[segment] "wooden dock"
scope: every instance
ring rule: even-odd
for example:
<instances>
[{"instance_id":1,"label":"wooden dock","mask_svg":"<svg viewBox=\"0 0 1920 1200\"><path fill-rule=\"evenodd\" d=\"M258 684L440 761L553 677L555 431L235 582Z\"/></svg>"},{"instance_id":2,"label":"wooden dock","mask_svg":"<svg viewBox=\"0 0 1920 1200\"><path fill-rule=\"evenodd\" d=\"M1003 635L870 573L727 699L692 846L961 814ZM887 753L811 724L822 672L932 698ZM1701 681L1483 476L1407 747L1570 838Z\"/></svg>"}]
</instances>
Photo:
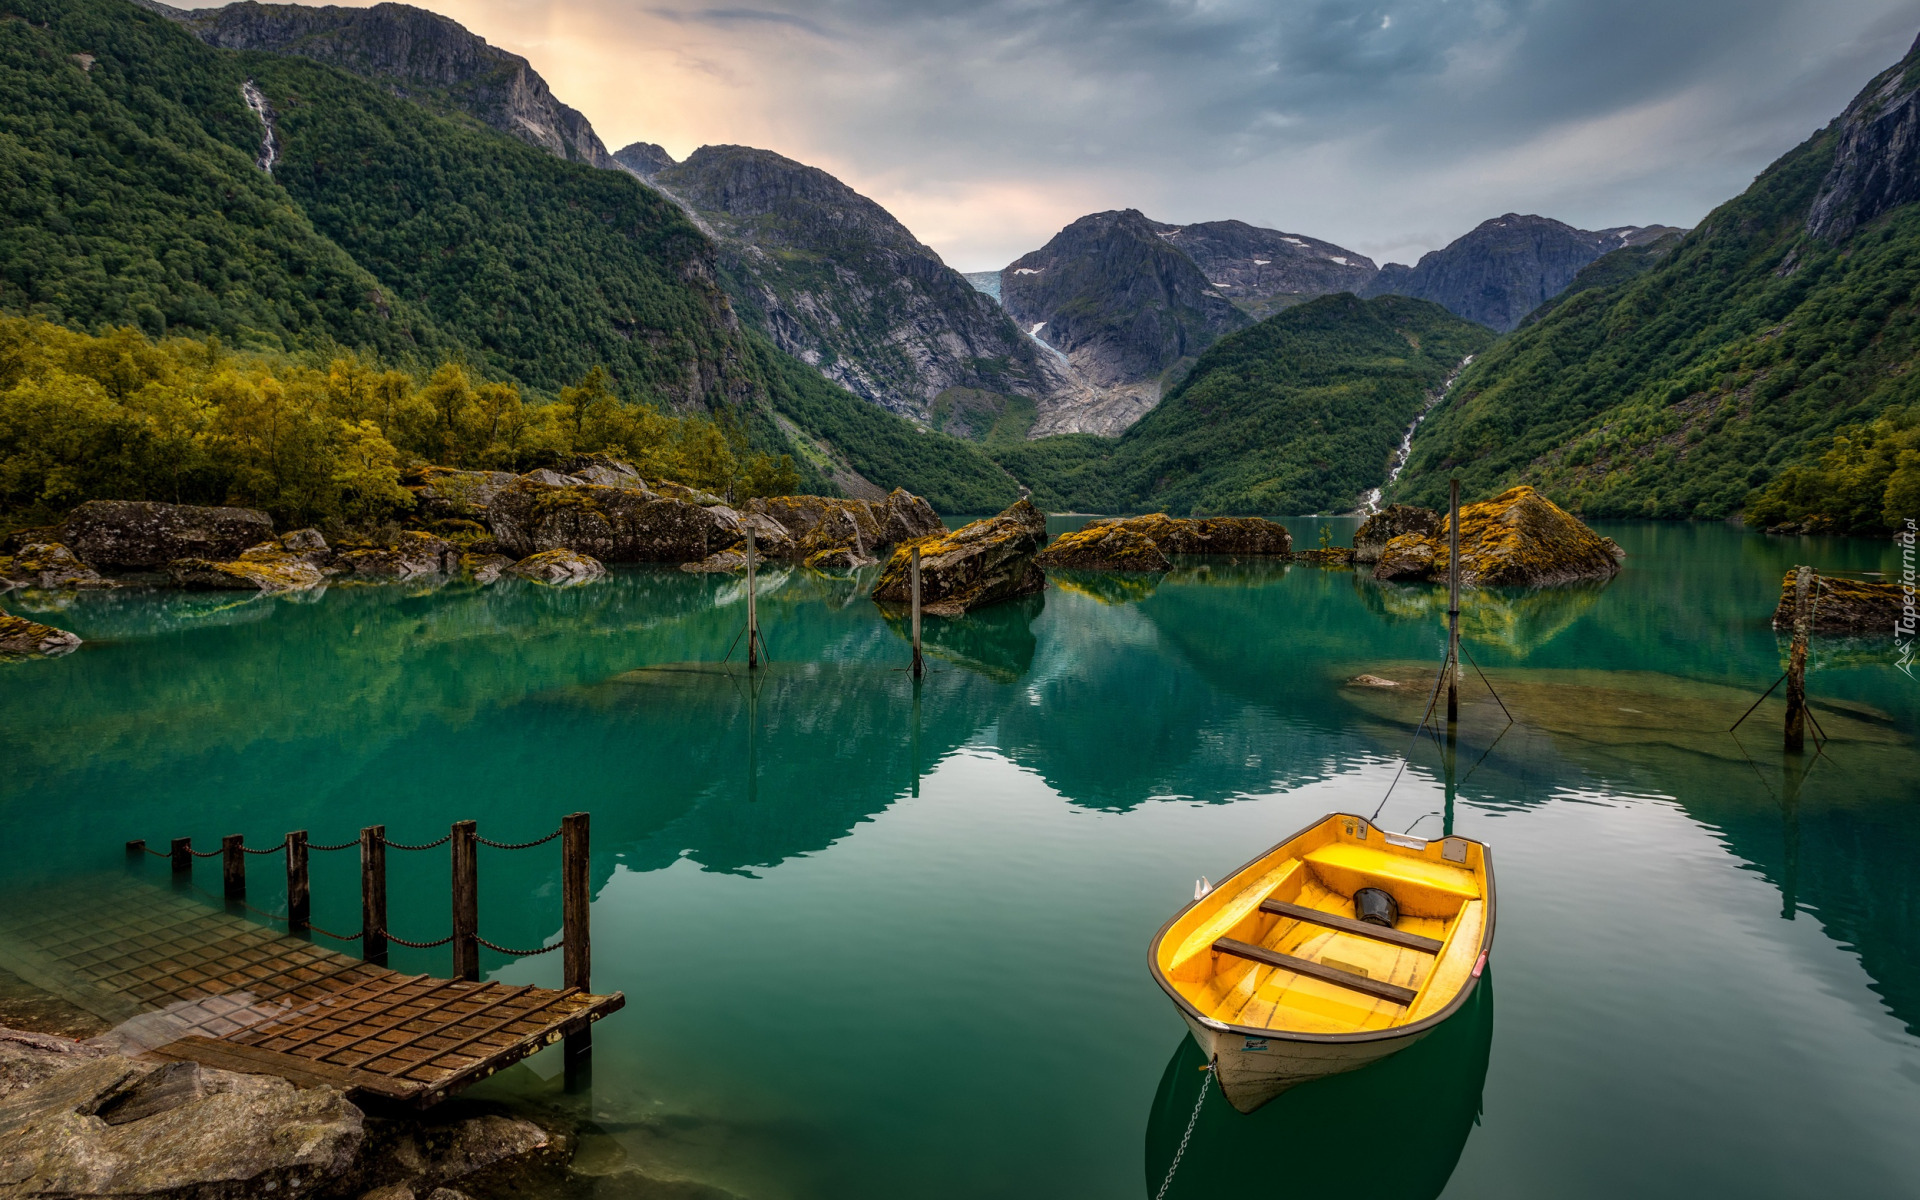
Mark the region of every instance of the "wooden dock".
<instances>
[{"instance_id":1,"label":"wooden dock","mask_svg":"<svg viewBox=\"0 0 1920 1200\"><path fill-rule=\"evenodd\" d=\"M425 1108L623 1007L624 995L408 975L288 936L169 888L106 875L78 896L66 891L46 904L8 902L0 916L0 962L31 983L115 1024L151 1057L195 1061L216 1068L283 1077L301 1085L328 1084L361 1098L377 1097Z\"/></svg>"}]
</instances>

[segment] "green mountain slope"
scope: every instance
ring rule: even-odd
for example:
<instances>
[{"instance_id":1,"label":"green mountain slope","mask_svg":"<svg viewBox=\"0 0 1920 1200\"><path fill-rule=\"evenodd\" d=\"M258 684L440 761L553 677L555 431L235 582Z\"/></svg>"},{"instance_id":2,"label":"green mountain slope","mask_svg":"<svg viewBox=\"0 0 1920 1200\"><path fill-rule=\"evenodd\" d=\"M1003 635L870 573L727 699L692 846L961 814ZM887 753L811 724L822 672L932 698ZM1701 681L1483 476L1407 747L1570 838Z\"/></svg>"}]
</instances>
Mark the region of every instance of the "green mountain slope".
<instances>
[{"instance_id":1,"label":"green mountain slope","mask_svg":"<svg viewBox=\"0 0 1920 1200\"><path fill-rule=\"evenodd\" d=\"M1920 116L1914 54L1869 84L1843 117L1769 167L1743 195L1721 206L1650 271L1622 284L1584 291L1493 347L1462 376L1447 407L1422 426L1408 468L1389 498L1432 505L1443 501L1448 475L1459 474L1469 494L1487 494L1524 481L1586 515L1718 519L1736 511L1790 464L1820 456L1840 431L1914 402L1920 395L1911 367L1920 348L1920 317L1913 292L1920 283L1920 206L1913 205L1910 147ZM1840 227L1813 218L1838 212L1848 217Z\"/></svg>"},{"instance_id":2,"label":"green mountain slope","mask_svg":"<svg viewBox=\"0 0 1920 1200\"><path fill-rule=\"evenodd\" d=\"M1365 490L1384 484L1391 454L1408 426L1464 358L1493 342L1493 333L1427 302L1392 295L1366 302L1342 293L1300 304L1219 341L1201 355L1190 374L1157 408L1116 441L1083 435L1047 438L1024 444L989 443L987 452L1029 486L1042 507L1098 511L1247 512L1280 513L1351 509Z\"/></svg>"}]
</instances>

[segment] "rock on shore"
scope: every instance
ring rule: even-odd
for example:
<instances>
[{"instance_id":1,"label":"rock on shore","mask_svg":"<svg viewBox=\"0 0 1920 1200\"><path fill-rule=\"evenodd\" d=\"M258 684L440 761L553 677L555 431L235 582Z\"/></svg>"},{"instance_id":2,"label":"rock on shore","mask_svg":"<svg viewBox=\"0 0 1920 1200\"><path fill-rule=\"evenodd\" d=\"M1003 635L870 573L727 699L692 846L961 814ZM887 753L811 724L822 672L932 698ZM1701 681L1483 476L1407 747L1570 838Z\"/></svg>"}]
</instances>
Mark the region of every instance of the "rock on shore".
<instances>
[{"instance_id":1,"label":"rock on shore","mask_svg":"<svg viewBox=\"0 0 1920 1200\"><path fill-rule=\"evenodd\" d=\"M99 569L150 569L162 567L176 559L193 558L221 561L233 559L246 549L273 538L273 524L265 512L233 507L206 507L153 502L95 500L81 504L62 522L59 540L85 562Z\"/></svg>"},{"instance_id":2,"label":"rock on shore","mask_svg":"<svg viewBox=\"0 0 1920 1200\"><path fill-rule=\"evenodd\" d=\"M591 557L564 549L552 549L533 554L506 568L505 573L536 582L560 586L582 583L605 576L606 570L602 563Z\"/></svg>"},{"instance_id":3,"label":"rock on shore","mask_svg":"<svg viewBox=\"0 0 1920 1200\"><path fill-rule=\"evenodd\" d=\"M1460 512L1461 580L1467 586L1547 586L1583 580L1611 578L1618 571L1624 551L1524 484L1481 503L1462 505ZM1444 518L1436 533L1406 532L1385 543L1373 575L1376 579L1397 581L1421 579L1444 581L1449 567L1448 532Z\"/></svg>"},{"instance_id":4,"label":"rock on shore","mask_svg":"<svg viewBox=\"0 0 1920 1200\"><path fill-rule=\"evenodd\" d=\"M1817 578L1813 597L1811 633L1861 633L1893 636L1902 620L1912 622L1915 617L1915 601L1900 584L1856 581L1822 575ZM1789 570L1783 580L1782 596L1772 618L1772 627L1778 631L1792 631L1796 593L1796 573Z\"/></svg>"},{"instance_id":5,"label":"rock on shore","mask_svg":"<svg viewBox=\"0 0 1920 1200\"><path fill-rule=\"evenodd\" d=\"M1089 522L1083 530L1119 527L1143 535L1154 543L1163 554L1262 556L1284 556L1291 553L1291 535L1284 525L1263 518L1247 517L1172 518L1162 512L1135 517L1104 518Z\"/></svg>"},{"instance_id":6,"label":"rock on shore","mask_svg":"<svg viewBox=\"0 0 1920 1200\"><path fill-rule=\"evenodd\" d=\"M237 559L224 562L191 558L175 560L167 568L169 579L176 587L215 590L250 590L264 592L300 591L320 586L326 581L321 569L303 557L284 550L279 542L269 542L246 550Z\"/></svg>"},{"instance_id":7,"label":"rock on shore","mask_svg":"<svg viewBox=\"0 0 1920 1200\"><path fill-rule=\"evenodd\" d=\"M117 585L103 578L88 565L77 558L67 546L57 543L27 543L15 555L0 558L0 590L12 587L23 587L50 590L109 587Z\"/></svg>"},{"instance_id":8,"label":"rock on shore","mask_svg":"<svg viewBox=\"0 0 1920 1200\"><path fill-rule=\"evenodd\" d=\"M1445 525L1445 515L1432 510L1410 505L1395 504L1369 516L1353 534L1352 561L1356 563L1374 563L1380 560L1382 552L1389 541L1403 534L1416 533L1431 538L1439 534Z\"/></svg>"},{"instance_id":9,"label":"rock on shore","mask_svg":"<svg viewBox=\"0 0 1920 1200\"><path fill-rule=\"evenodd\" d=\"M1130 571L1155 572L1170 569L1169 561L1154 540L1138 528L1122 523L1089 526L1058 536L1034 561L1043 568L1061 568L1096 571Z\"/></svg>"},{"instance_id":10,"label":"rock on shore","mask_svg":"<svg viewBox=\"0 0 1920 1200\"><path fill-rule=\"evenodd\" d=\"M81 644L81 639L73 633L11 615L0 608L0 657L53 657L70 652Z\"/></svg>"},{"instance_id":11,"label":"rock on shore","mask_svg":"<svg viewBox=\"0 0 1920 1200\"><path fill-rule=\"evenodd\" d=\"M917 539L896 547L871 597L881 603L906 604L911 602L909 570L913 545L921 550L923 613L953 617L979 607L1039 592L1045 588L1045 574L1033 561L1045 541L1045 516L1024 498L996 516L977 521L945 535Z\"/></svg>"}]
</instances>

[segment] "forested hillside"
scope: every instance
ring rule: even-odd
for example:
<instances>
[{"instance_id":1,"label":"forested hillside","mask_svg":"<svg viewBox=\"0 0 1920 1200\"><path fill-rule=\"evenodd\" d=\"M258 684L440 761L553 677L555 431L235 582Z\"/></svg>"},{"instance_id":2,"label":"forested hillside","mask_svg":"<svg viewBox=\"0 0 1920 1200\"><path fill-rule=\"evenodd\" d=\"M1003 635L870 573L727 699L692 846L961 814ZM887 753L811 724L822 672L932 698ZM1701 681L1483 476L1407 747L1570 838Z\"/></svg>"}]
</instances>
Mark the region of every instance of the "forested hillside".
<instances>
[{"instance_id":1,"label":"forested hillside","mask_svg":"<svg viewBox=\"0 0 1920 1200\"><path fill-rule=\"evenodd\" d=\"M1299 304L1212 345L1164 402L1116 441L1080 435L988 444L988 452L1029 486L1042 507L1104 512L1165 510L1171 513L1286 513L1350 510L1365 490L1384 484L1391 453L1410 423L1467 355L1481 351L1495 336L1429 302L1391 296L1365 302L1342 293Z\"/></svg>"},{"instance_id":2,"label":"forested hillside","mask_svg":"<svg viewBox=\"0 0 1920 1200\"><path fill-rule=\"evenodd\" d=\"M1721 206L1649 271L1619 284L1582 291L1494 346L1463 375L1448 405L1423 426L1407 470L1390 498L1431 505L1443 501L1448 476L1458 474L1473 495L1527 481L1585 515L1720 519L1750 504L1765 521L1871 531L1911 513L1892 499L1920 494L1920 486L1895 487L1894 472L1920 473L1920 456L1853 454L1873 480L1849 483L1850 499L1817 483L1818 472L1798 471L1786 492L1765 490L1790 467L1859 443L1867 425L1885 418L1880 443L1910 424L1920 392L1912 366L1920 351L1920 208L1897 185L1913 176L1909 162L1920 111L1912 56L1871 83L1842 118L1774 163L1745 194ZM1879 516L1867 521L1857 495L1862 488L1879 492ZM1818 227L1813 216L1839 210L1849 217L1843 228Z\"/></svg>"}]
</instances>

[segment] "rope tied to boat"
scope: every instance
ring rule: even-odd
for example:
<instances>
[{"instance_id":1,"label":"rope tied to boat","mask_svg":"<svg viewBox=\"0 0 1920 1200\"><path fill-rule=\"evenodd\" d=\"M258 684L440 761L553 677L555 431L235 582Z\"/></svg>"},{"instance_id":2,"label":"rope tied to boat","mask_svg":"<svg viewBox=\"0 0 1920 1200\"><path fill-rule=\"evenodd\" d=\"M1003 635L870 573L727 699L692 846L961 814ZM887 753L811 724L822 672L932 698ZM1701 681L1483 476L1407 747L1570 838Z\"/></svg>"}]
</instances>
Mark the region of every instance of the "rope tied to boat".
<instances>
[{"instance_id":1,"label":"rope tied to boat","mask_svg":"<svg viewBox=\"0 0 1920 1200\"><path fill-rule=\"evenodd\" d=\"M1206 1098L1208 1087L1212 1080L1214 1072L1213 1063L1202 1068L1206 1075L1183 1135L1169 1168L1167 1175L1155 1196L1155 1200L1164 1200L1170 1186L1187 1149L1190 1140Z\"/></svg>"}]
</instances>

